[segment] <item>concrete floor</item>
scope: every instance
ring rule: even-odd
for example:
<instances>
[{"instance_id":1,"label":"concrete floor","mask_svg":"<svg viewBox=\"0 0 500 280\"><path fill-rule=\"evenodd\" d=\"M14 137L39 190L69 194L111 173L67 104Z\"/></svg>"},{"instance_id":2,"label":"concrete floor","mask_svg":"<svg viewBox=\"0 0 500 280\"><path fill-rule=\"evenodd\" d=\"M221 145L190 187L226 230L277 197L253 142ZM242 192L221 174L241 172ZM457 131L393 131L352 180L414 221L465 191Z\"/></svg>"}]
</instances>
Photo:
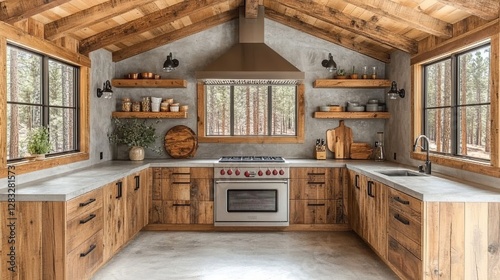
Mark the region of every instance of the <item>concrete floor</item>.
<instances>
[{"instance_id":1,"label":"concrete floor","mask_svg":"<svg viewBox=\"0 0 500 280\"><path fill-rule=\"evenodd\" d=\"M258 280L263 279L357 279L398 279L361 239L352 232L260 232L256 233L244 232L167 232L143 231L93 276L94 280L104 279L108 280L117 279L123 280L132 279L199 279L205 280L242 279Z\"/></svg>"}]
</instances>

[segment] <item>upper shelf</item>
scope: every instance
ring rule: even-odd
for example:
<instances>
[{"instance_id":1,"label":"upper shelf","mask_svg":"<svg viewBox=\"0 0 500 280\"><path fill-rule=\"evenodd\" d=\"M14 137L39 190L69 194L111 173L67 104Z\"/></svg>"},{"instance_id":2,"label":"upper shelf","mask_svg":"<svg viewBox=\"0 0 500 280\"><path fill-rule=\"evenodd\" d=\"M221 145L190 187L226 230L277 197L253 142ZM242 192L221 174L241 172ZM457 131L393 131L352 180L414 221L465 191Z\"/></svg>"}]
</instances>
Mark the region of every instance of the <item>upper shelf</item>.
<instances>
[{"instance_id":1,"label":"upper shelf","mask_svg":"<svg viewBox=\"0 0 500 280\"><path fill-rule=\"evenodd\" d=\"M391 86L391 81L384 79L319 79L314 81L313 86L315 88L385 88Z\"/></svg>"},{"instance_id":2,"label":"upper shelf","mask_svg":"<svg viewBox=\"0 0 500 280\"><path fill-rule=\"evenodd\" d=\"M187 81L180 79L112 79L112 86L117 87L142 87L147 88L145 87L156 88L187 88Z\"/></svg>"},{"instance_id":3,"label":"upper shelf","mask_svg":"<svg viewBox=\"0 0 500 280\"><path fill-rule=\"evenodd\" d=\"M138 118L142 119L157 118L171 118L176 119L187 118L188 114L187 112L112 112L112 117L115 118Z\"/></svg>"},{"instance_id":4,"label":"upper shelf","mask_svg":"<svg viewBox=\"0 0 500 280\"><path fill-rule=\"evenodd\" d=\"M389 119L390 117L390 113L388 112L314 112L314 118L325 119Z\"/></svg>"}]
</instances>

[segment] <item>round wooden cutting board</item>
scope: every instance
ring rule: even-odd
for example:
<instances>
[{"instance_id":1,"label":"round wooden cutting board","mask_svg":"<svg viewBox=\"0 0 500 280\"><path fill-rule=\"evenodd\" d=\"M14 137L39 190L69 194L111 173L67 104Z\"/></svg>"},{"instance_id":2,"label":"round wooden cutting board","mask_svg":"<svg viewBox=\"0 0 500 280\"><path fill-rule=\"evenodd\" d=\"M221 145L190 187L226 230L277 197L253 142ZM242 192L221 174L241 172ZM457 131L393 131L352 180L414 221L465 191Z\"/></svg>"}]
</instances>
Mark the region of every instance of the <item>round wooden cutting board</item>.
<instances>
[{"instance_id":1,"label":"round wooden cutting board","mask_svg":"<svg viewBox=\"0 0 500 280\"><path fill-rule=\"evenodd\" d=\"M189 127L182 125L177 125L168 130L165 136L164 140L164 144L167 154L173 158L189 158L194 156L196 152L198 146L198 142L197 137L193 131Z\"/></svg>"}]
</instances>

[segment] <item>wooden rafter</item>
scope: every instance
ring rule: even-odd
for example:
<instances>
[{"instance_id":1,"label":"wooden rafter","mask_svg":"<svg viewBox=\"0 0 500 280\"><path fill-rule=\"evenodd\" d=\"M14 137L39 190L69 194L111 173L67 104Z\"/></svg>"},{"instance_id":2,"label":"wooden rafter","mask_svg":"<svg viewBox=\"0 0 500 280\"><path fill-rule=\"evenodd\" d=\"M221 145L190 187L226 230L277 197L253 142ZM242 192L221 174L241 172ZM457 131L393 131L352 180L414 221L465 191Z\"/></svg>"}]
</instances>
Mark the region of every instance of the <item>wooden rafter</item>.
<instances>
[{"instance_id":1,"label":"wooden rafter","mask_svg":"<svg viewBox=\"0 0 500 280\"><path fill-rule=\"evenodd\" d=\"M238 9L234 9L229 11L216 15L171 32L162 35L146 41L144 41L112 53L112 60L116 62L153 49L165 44L169 43L194 34L234 19L238 16Z\"/></svg>"},{"instance_id":2,"label":"wooden rafter","mask_svg":"<svg viewBox=\"0 0 500 280\"><path fill-rule=\"evenodd\" d=\"M499 17L500 4L500 0L436 0L442 3L453 7L458 9L463 10L472 15L475 15L486 20L491 20L495 19Z\"/></svg>"},{"instance_id":3,"label":"wooden rafter","mask_svg":"<svg viewBox=\"0 0 500 280\"><path fill-rule=\"evenodd\" d=\"M55 7L63 4L72 0L29 0L27 1L11 0L0 2L0 20L12 24L23 19L27 18Z\"/></svg>"},{"instance_id":4,"label":"wooden rafter","mask_svg":"<svg viewBox=\"0 0 500 280\"><path fill-rule=\"evenodd\" d=\"M343 0L343 1L354 5L386 18L409 25L411 27L436 36L444 38L450 38L452 35L452 25L446 22L430 16L424 13L419 11L389 0L373 0L369 1L363 0Z\"/></svg>"},{"instance_id":5,"label":"wooden rafter","mask_svg":"<svg viewBox=\"0 0 500 280\"><path fill-rule=\"evenodd\" d=\"M69 33L73 32L85 26L89 26L98 22L101 22L120 14L124 13L135 8L140 5L144 5L155 0L114 0L102 3L60 19L56 20L45 25L45 39L52 40L65 36Z\"/></svg>"},{"instance_id":6,"label":"wooden rafter","mask_svg":"<svg viewBox=\"0 0 500 280\"><path fill-rule=\"evenodd\" d=\"M259 0L245 0L245 18L257 18L258 12L258 10Z\"/></svg>"},{"instance_id":7,"label":"wooden rafter","mask_svg":"<svg viewBox=\"0 0 500 280\"><path fill-rule=\"evenodd\" d=\"M340 11L328 6L319 4L310 0L276 0L282 5L296 10L300 12L345 29L349 31L369 38L378 42L403 51L412 54L417 53L417 41L395 33L380 26L373 22L368 22L361 19L349 16Z\"/></svg>"},{"instance_id":8,"label":"wooden rafter","mask_svg":"<svg viewBox=\"0 0 500 280\"><path fill-rule=\"evenodd\" d=\"M198 0L194 1L183 1L177 4L168 7L159 11L152 13L140 18L110 29L104 31L88 38L84 39L80 42L80 52L86 54L90 52L128 38L174 21L182 18L200 10L219 3L227 2L223 0Z\"/></svg>"},{"instance_id":9,"label":"wooden rafter","mask_svg":"<svg viewBox=\"0 0 500 280\"><path fill-rule=\"evenodd\" d=\"M340 35L329 32L323 29L318 28L302 21L294 17L291 17L278 12L270 8L266 7L266 16L271 19L285 25L303 32L307 33L311 35L333 43L363 54L381 61L387 63L390 61L390 54L373 48L374 47L368 47L361 43L358 43L351 39Z\"/></svg>"}]
</instances>

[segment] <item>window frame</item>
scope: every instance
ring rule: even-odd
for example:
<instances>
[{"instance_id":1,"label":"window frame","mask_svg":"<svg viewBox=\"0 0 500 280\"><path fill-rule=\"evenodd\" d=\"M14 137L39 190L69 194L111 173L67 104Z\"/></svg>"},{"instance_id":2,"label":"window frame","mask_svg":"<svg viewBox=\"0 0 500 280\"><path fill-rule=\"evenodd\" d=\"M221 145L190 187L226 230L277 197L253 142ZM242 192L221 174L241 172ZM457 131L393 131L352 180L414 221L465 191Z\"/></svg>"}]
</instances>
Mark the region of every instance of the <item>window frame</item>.
<instances>
[{"instance_id":1,"label":"window frame","mask_svg":"<svg viewBox=\"0 0 500 280\"><path fill-rule=\"evenodd\" d=\"M197 85L198 106L197 110L198 116L198 141L204 143L304 143L305 112L304 99L304 85L300 84L296 85L296 112L297 116L296 121L296 136L274 136L270 135L260 136L206 136L205 125L206 112L205 111L205 105L206 101L205 96L205 84L199 81Z\"/></svg>"},{"instance_id":2,"label":"window frame","mask_svg":"<svg viewBox=\"0 0 500 280\"><path fill-rule=\"evenodd\" d=\"M462 35L444 42L438 45L429 51L418 54L411 59L411 82L413 95L411 109L412 116L411 118L412 130L410 142L412 146L414 141L420 135L423 130L422 116L423 100L422 96L424 91L423 84L423 65L432 61L437 61L453 53L458 53L484 44L489 40L491 49L490 58L490 103L491 143L490 162L483 162L466 158L460 158L432 153L429 156L431 161L436 164L444 166L468 171L484 175L498 177L500 176L500 139L499 134L500 124L500 104L498 94L499 90L500 72L500 35L495 25L487 25L481 28L481 32L473 30ZM417 151L410 151L410 158L417 160L426 160L426 152L417 147Z\"/></svg>"}]
</instances>

